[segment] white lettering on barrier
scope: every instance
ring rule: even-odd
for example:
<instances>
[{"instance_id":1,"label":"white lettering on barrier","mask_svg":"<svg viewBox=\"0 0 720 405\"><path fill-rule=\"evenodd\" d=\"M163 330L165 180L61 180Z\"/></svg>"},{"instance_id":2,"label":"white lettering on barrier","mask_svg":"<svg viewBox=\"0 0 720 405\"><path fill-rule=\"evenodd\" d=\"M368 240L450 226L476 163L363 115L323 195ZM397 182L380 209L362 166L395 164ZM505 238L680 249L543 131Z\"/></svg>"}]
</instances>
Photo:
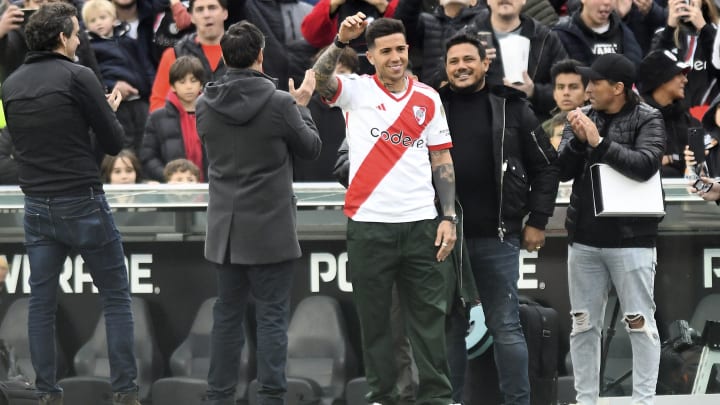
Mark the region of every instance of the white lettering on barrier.
<instances>
[{"instance_id":1,"label":"white lettering on barrier","mask_svg":"<svg viewBox=\"0 0 720 405\"><path fill-rule=\"evenodd\" d=\"M536 263L527 263L526 259L538 259L538 251L528 252L525 250L521 250L519 258L519 272L518 289L538 289L538 279L526 278L526 276L536 274Z\"/></svg>"},{"instance_id":2,"label":"white lettering on barrier","mask_svg":"<svg viewBox=\"0 0 720 405\"><path fill-rule=\"evenodd\" d=\"M325 283L329 283L337 280L338 289L343 292L352 292L352 284L348 281L347 274L347 264L348 260L347 253L343 252L336 257L333 253L319 252L310 254L310 292L316 293L320 291L321 282ZM545 289L545 284L531 277L536 273L536 264L525 259L537 259L538 255L537 252L531 252L521 251L519 261L519 274L518 289Z\"/></svg>"},{"instance_id":3,"label":"white lettering on barrier","mask_svg":"<svg viewBox=\"0 0 720 405\"><path fill-rule=\"evenodd\" d=\"M98 293L97 289L92 283L92 278L88 269L85 268L82 256L78 255L73 258L67 257L64 262L62 271L59 277L59 286L62 292L68 294L81 294L85 292L85 285L90 284L92 293ZM128 270L130 292L137 294L159 292L152 284L152 270L150 266L153 262L152 254L132 254L124 259ZM12 260L8 260L9 269L5 282L8 293L12 294L19 293L30 293L29 279L30 273L30 267L29 260L27 255L16 254L12 256Z\"/></svg>"},{"instance_id":4,"label":"white lettering on barrier","mask_svg":"<svg viewBox=\"0 0 720 405\"><path fill-rule=\"evenodd\" d=\"M713 276L716 278L720 278L720 267L713 267L713 258L720 258L720 249L704 249L703 272L703 282L704 288L713 288Z\"/></svg>"},{"instance_id":5,"label":"white lettering on barrier","mask_svg":"<svg viewBox=\"0 0 720 405\"><path fill-rule=\"evenodd\" d=\"M352 285L347 279L347 253L343 252L337 258L331 253L311 253L310 258L310 288L311 292L320 292L320 281L327 283L331 282L337 278L338 289L343 292L352 292ZM326 271L321 271L322 267Z\"/></svg>"}]
</instances>

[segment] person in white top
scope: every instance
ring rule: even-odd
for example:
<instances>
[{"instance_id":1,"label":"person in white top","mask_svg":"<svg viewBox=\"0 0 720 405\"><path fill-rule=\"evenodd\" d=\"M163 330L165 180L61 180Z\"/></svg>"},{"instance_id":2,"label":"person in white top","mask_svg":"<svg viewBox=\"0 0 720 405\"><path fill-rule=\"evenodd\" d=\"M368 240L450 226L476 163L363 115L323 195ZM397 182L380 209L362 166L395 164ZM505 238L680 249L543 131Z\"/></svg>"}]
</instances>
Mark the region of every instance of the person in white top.
<instances>
[{"instance_id":1,"label":"person in white top","mask_svg":"<svg viewBox=\"0 0 720 405\"><path fill-rule=\"evenodd\" d=\"M316 90L332 105L342 108L346 120L350 167L350 181L345 202L345 213L348 217L347 246L353 284L353 293L361 325L365 371L370 390L368 401L385 405L398 403L398 394L395 388L397 368L387 363L394 358L390 323L391 291L393 283L397 283L398 295L406 317L406 327L418 368L419 384L415 402L430 405L446 405L452 402L445 342L445 317L448 305L448 284L454 277L451 260L447 260L456 241L455 174L449 150L452 144L440 98L433 89L407 76L408 50L404 26L399 20L380 18L369 24L363 13L358 13L342 21L337 37L315 64ZM368 48L367 57L377 70L374 76L336 75L334 69L343 47L364 32ZM435 203L436 194L439 201L439 213Z\"/></svg>"}]
</instances>

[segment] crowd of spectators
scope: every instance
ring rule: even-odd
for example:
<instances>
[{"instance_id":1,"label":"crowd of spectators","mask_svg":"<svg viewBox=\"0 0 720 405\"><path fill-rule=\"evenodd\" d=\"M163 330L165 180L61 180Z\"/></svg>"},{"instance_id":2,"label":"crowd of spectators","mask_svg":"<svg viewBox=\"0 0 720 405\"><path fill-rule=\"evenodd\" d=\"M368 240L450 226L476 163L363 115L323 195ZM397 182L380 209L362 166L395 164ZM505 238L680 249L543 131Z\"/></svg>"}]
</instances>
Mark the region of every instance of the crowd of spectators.
<instances>
[{"instance_id":1,"label":"crowd of spectators","mask_svg":"<svg viewBox=\"0 0 720 405\"><path fill-rule=\"evenodd\" d=\"M664 176L682 176L688 157L684 151L686 126L702 127L709 137L707 153L714 156L718 130L713 110L705 115L720 93L720 39L717 34L718 7L713 0L236 0L0 0L0 84L22 63L27 52L23 28L33 11L49 1L64 1L76 6L82 24L76 61L92 69L108 93L118 88L124 99L116 114L125 131L124 147L139 160L137 181L165 182L164 169L168 162L180 158L189 160L199 168L198 181L207 181L205 152L195 129L194 102L206 83L216 80L226 72L219 43L227 26L245 18L260 28L266 37L264 72L277 79L279 89L287 89L289 77L299 82L317 54L333 41L340 20L361 11L370 19L389 16L403 20L409 36L412 72L422 81L436 88L444 87L444 42L460 30L480 36L492 61L487 78L492 85L506 85L524 92L550 137L559 133L566 106L558 104L560 90L550 69L560 62L589 66L600 54L622 53L638 67L650 52L667 52L684 65L683 97L675 97L665 123L672 128L674 117L682 117L682 128L669 134ZM317 97L313 111L314 119L334 123L321 130L322 140L329 140L318 162L296 164L295 181L333 181L332 169L337 147L344 136L340 111L331 111ZM0 136L0 184L16 184L11 137L4 129ZM374 70L365 57L366 45L362 36L349 45L358 57L354 72L371 75ZM670 108L654 100L650 90L639 88L639 77L637 90L644 99L661 110ZM0 129L5 125L0 109Z\"/></svg>"}]
</instances>

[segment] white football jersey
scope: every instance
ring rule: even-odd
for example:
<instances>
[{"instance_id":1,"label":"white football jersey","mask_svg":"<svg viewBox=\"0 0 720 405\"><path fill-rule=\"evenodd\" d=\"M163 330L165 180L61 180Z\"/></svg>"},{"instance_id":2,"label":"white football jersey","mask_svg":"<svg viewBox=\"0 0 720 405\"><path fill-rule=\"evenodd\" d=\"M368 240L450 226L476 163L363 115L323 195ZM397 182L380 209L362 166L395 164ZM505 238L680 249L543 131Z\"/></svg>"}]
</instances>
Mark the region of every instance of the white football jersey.
<instances>
[{"instance_id":1,"label":"white football jersey","mask_svg":"<svg viewBox=\"0 0 720 405\"><path fill-rule=\"evenodd\" d=\"M429 152L453 147L444 111L439 96L435 90L408 77L408 87L405 92L396 94L389 92L375 76L338 75L338 91L328 104L342 108L345 119L350 162L349 187L346 194L344 213L355 221L395 223L416 221L435 218L437 214L434 202L435 192L433 188Z\"/></svg>"}]
</instances>

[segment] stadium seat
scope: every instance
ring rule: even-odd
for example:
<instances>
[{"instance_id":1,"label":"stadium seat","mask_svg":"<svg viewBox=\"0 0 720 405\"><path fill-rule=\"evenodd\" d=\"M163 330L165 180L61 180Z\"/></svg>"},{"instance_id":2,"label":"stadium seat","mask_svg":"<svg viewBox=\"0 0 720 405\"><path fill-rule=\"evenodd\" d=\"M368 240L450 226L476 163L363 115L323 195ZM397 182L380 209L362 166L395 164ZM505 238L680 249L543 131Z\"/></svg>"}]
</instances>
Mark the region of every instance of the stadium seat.
<instances>
[{"instance_id":1,"label":"stadium seat","mask_svg":"<svg viewBox=\"0 0 720 405\"><path fill-rule=\"evenodd\" d=\"M28 325L29 297L21 297L12 302L5 315L0 326L0 338L14 354L15 362L14 370L3 370L17 377L17 373L24 379L30 382L34 382L36 375L31 360L29 348ZM57 337L55 338L57 374L58 378L64 377L67 373L67 363L61 346Z\"/></svg>"},{"instance_id":2,"label":"stadium seat","mask_svg":"<svg viewBox=\"0 0 720 405\"><path fill-rule=\"evenodd\" d=\"M153 405L199 405L207 390L207 378L210 362L210 343L213 320L213 308L216 298L210 298L202 303L195 317L188 336L173 353L170 358L170 369L172 377L160 379L153 384L152 391ZM246 332L245 344L242 351L241 356L238 384L236 390L236 399L246 399L249 383L254 378L255 370L255 364L251 342ZM246 331L248 327L246 323Z\"/></svg>"},{"instance_id":3,"label":"stadium seat","mask_svg":"<svg viewBox=\"0 0 720 405\"><path fill-rule=\"evenodd\" d=\"M287 368L288 386L287 405L293 405L318 400L322 404L330 405L336 400L343 400L346 382L356 375L356 361L350 345L344 318L338 301L332 297L316 295L304 298L298 305L293 314L288 329L288 355ZM257 380L251 384L249 400L250 405L256 405Z\"/></svg>"},{"instance_id":4,"label":"stadium seat","mask_svg":"<svg viewBox=\"0 0 720 405\"><path fill-rule=\"evenodd\" d=\"M75 356L74 361L76 376L60 380L59 385L64 389L64 403L73 404L104 404L112 394L112 389L110 383L110 369L107 348L107 340L104 316L101 314L93 334L88 342L83 345ZM134 345L137 368L137 383L139 387L138 397L142 401L149 398L153 381L162 374L162 361L154 334L147 303L142 298L132 297L132 309L134 321Z\"/></svg>"}]
</instances>

